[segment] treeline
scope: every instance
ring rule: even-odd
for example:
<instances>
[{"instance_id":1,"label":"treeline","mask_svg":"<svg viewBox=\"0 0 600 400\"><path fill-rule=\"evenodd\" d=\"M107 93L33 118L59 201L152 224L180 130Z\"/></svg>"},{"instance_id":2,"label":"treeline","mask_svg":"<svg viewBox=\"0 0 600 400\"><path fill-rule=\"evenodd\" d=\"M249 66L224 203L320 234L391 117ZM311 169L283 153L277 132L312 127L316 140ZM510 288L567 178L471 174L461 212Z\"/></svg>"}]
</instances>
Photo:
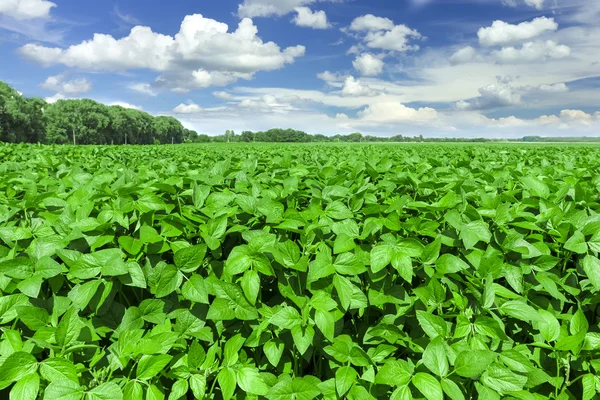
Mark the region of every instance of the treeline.
<instances>
[{"instance_id":1,"label":"treeline","mask_svg":"<svg viewBox=\"0 0 600 400\"><path fill-rule=\"evenodd\" d=\"M196 132L186 129L176 118L165 116L154 117L142 111L115 106L108 106L88 99L74 100L61 100L50 104L39 98L27 98L0 80L0 142L16 142L62 144L70 143L79 144L142 144L181 143L194 140L197 136Z\"/></svg>"},{"instance_id":2,"label":"treeline","mask_svg":"<svg viewBox=\"0 0 600 400\"><path fill-rule=\"evenodd\" d=\"M426 138L421 135L417 136L410 136L396 135L392 137L380 137L368 135L363 135L357 132L346 135L341 135L327 136L320 134L312 135L305 132L292 129L282 129L277 128L264 131L253 132L251 131L243 131L239 135L229 129L224 135L212 136L202 134L197 136L194 141L203 143L210 142L278 142L282 143L287 142L305 143L310 142L353 142L357 143L364 142L486 142L493 141L492 139L478 138Z\"/></svg>"}]
</instances>

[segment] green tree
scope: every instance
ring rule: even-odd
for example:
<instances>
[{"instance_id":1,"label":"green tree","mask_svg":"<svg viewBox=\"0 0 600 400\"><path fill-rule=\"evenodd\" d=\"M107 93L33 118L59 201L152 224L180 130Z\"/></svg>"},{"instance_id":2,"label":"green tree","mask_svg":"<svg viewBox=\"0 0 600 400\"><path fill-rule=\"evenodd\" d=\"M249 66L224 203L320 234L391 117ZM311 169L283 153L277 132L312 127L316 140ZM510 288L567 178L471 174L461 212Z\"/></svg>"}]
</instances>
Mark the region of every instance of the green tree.
<instances>
[{"instance_id":1,"label":"green tree","mask_svg":"<svg viewBox=\"0 0 600 400\"><path fill-rule=\"evenodd\" d=\"M108 144L114 139L114 135L111 135L111 118L109 112L109 107L89 99L83 99L81 100L60 100L55 103L49 105L45 110L45 114L47 118L47 125L46 138L49 143L98 144Z\"/></svg>"}]
</instances>

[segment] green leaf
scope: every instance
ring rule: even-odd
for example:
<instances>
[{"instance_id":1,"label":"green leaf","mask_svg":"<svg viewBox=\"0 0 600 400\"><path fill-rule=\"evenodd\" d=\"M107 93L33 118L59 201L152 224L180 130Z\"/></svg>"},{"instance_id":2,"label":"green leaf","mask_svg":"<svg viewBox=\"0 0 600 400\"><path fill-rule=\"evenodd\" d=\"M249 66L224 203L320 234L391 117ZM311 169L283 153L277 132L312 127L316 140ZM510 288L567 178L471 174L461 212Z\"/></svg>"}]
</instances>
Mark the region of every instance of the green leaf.
<instances>
[{"instance_id":1,"label":"green leaf","mask_svg":"<svg viewBox=\"0 0 600 400\"><path fill-rule=\"evenodd\" d=\"M192 374L189 379L189 384L193 394L195 398L200 399L204 397L206 390L206 378L204 375L196 374Z\"/></svg>"},{"instance_id":2,"label":"green leaf","mask_svg":"<svg viewBox=\"0 0 600 400\"><path fill-rule=\"evenodd\" d=\"M273 338L265 343L263 346L263 351L269 362L275 367L279 364L285 348L284 344L281 340L277 338Z\"/></svg>"},{"instance_id":3,"label":"green leaf","mask_svg":"<svg viewBox=\"0 0 600 400\"><path fill-rule=\"evenodd\" d=\"M496 360L498 356L496 353L486 350L467 350L459 353L455 360L455 371L457 375L467 378L474 379L478 377Z\"/></svg>"},{"instance_id":4,"label":"green leaf","mask_svg":"<svg viewBox=\"0 0 600 400\"><path fill-rule=\"evenodd\" d=\"M205 304L209 304L208 293L204 280L201 276L197 274L193 274L184 284L182 288L182 294L184 298L193 302L198 303Z\"/></svg>"},{"instance_id":5,"label":"green leaf","mask_svg":"<svg viewBox=\"0 0 600 400\"><path fill-rule=\"evenodd\" d=\"M407 368L403 361L390 359L384 365L380 367L375 379L375 383L380 384L389 385L395 387L401 387L410 383L412 376L412 371Z\"/></svg>"},{"instance_id":6,"label":"green leaf","mask_svg":"<svg viewBox=\"0 0 600 400\"><path fill-rule=\"evenodd\" d=\"M37 370L38 366L36 358L31 354L23 352L15 352L6 358L0 367L0 382L11 382L18 381L27 375L34 374Z\"/></svg>"},{"instance_id":7,"label":"green leaf","mask_svg":"<svg viewBox=\"0 0 600 400\"><path fill-rule=\"evenodd\" d=\"M549 312L541 309L537 311L541 318L538 322L538 328L543 337L546 342L552 342L557 340L559 336L560 332L560 325L557 319Z\"/></svg>"},{"instance_id":8,"label":"green leaf","mask_svg":"<svg viewBox=\"0 0 600 400\"><path fill-rule=\"evenodd\" d=\"M63 400L81 400L84 394L84 390L79 384L74 382L70 380L59 380L50 383L46 388L44 392L44 400L54 400L58 399Z\"/></svg>"},{"instance_id":9,"label":"green leaf","mask_svg":"<svg viewBox=\"0 0 600 400\"><path fill-rule=\"evenodd\" d=\"M499 307L500 311L504 314L516 319L526 322L536 321L540 321L540 316L534 308L519 300L512 300L504 303Z\"/></svg>"},{"instance_id":10,"label":"green leaf","mask_svg":"<svg viewBox=\"0 0 600 400\"><path fill-rule=\"evenodd\" d=\"M123 394L120 387L116 383L112 382L105 382L87 392L87 400L123 400Z\"/></svg>"},{"instance_id":11,"label":"green leaf","mask_svg":"<svg viewBox=\"0 0 600 400\"><path fill-rule=\"evenodd\" d=\"M229 367L224 368L217 374L217 379L224 400L228 400L232 398L236 388L236 375L235 370Z\"/></svg>"},{"instance_id":12,"label":"green leaf","mask_svg":"<svg viewBox=\"0 0 600 400\"><path fill-rule=\"evenodd\" d=\"M585 237L581 231L576 231L567 241L564 246L564 248L578 254L586 254L588 251L587 243L586 242Z\"/></svg>"},{"instance_id":13,"label":"green leaf","mask_svg":"<svg viewBox=\"0 0 600 400\"><path fill-rule=\"evenodd\" d=\"M144 395L142 384L136 381L129 381L125 386L123 392L125 399L130 400L143 400L143 393Z\"/></svg>"},{"instance_id":14,"label":"green leaf","mask_svg":"<svg viewBox=\"0 0 600 400\"><path fill-rule=\"evenodd\" d=\"M77 308L71 307L63 316L56 330L55 336L58 345L64 348L70 345L77 340L81 331L83 324L79 318Z\"/></svg>"},{"instance_id":15,"label":"green leaf","mask_svg":"<svg viewBox=\"0 0 600 400\"><path fill-rule=\"evenodd\" d=\"M49 321L49 314L45 309L28 305L19 305L15 306L18 317L30 330L36 331L47 325Z\"/></svg>"},{"instance_id":16,"label":"green leaf","mask_svg":"<svg viewBox=\"0 0 600 400\"><path fill-rule=\"evenodd\" d=\"M448 374L449 368L448 360L446 354L444 343L443 339L438 336L430 342L424 352L422 359L425 366L432 372L440 377L444 377Z\"/></svg>"},{"instance_id":17,"label":"green leaf","mask_svg":"<svg viewBox=\"0 0 600 400\"><path fill-rule=\"evenodd\" d=\"M302 324L302 318L297 310L293 307L284 307L270 318L269 322L274 325L281 329L291 329L295 326Z\"/></svg>"},{"instance_id":18,"label":"green leaf","mask_svg":"<svg viewBox=\"0 0 600 400\"><path fill-rule=\"evenodd\" d=\"M446 395L448 397L452 400L465 400L465 397L460 387L453 381L445 378L441 382L441 386L443 391Z\"/></svg>"},{"instance_id":19,"label":"green leaf","mask_svg":"<svg viewBox=\"0 0 600 400\"><path fill-rule=\"evenodd\" d=\"M96 293L101 283L100 280L93 280L80 285L76 285L68 294L67 296L72 302L79 310L83 310L88 304L92 298Z\"/></svg>"},{"instance_id":20,"label":"green leaf","mask_svg":"<svg viewBox=\"0 0 600 400\"><path fill-rule=\"evenodd\" d=\"M188 391L189 388L188 381L184 379L178 379L173 385L169 394L168 400L176 400L180 399L186 395Z\"/></svg>"},{"instance_id":21,"label":"green leaf","mask_svg":"<svg viewBox=\"0 0 600 400\"><path fill-rule=\"evenodd\" d=\"M39 375L35 373L24 376L20 379L13 387L10 392L9 399L12 400L36 400L39 391L40 381Z\"/></svg>"},{"instance_id":22,"label":"green leaf","mask_svg":"<svg viewBox=\"0 0 600 400\"><path fill-rule=\"evenodd\" d=\"M413 385L424 395L427 400L443 400L444 396L440 382L434 377L428 374L424 373L417 373L412 379Z\"/></svg>"},{"instance_id":23,"label":"green leaf","mask_svg":"<svg viewBox=\"0 0 600 400\"><path fill-rule=\"evenodd\" d=\"M393 250L390 246L386 245L378 245L380 246L373 247L370 253L370 263L373 273L377 273L382 270L391 263L393 255Z\"/></svg>"},{"instance_id":24,"label":"green leaf","mask_svg":"<svg viewBox=\"0 0 600 400\"><path fill-rule=\"evenodd\" d=\"M506 368L496 365L492 365L481 375L481 381L489 388L501 394L505 394L522 390L527 382L527 377L518 374Z\"/></svg>"},{"instance_id":25,"label":"green leaf","mask_svg":"<svg viewBox=\"0 0 600 400\"><path fill-rule=\"evenodd\" d=\"M317 326L325 338L331 342L333 342L334 338L335 330L335 319L333 315L329 312L324 311L320 310L315 310L315 322Z\"/></svg>"},{"instance_id":26,"label":"green leaf","mask_svg":"<svg viewBox=\"0 0 600 400\"><path fill-rule=\"evenodd\" d=\"M140 360L137 366L136 371L136 378L140 380L147 380L151 379L160 373L169 363L173 357L165 354L159 355L144 355Z\"/></svg>"},{"instance_id":27,"label":"green leaf","mask_svg":"<svg viewBox=\"0 0 600 400\"><path fill-rule=\"evenodd\" d=\"M443 318L421 310L418 310L416 313L418 322L420 326L430 338L435 338L439 336L443 338L447 336L448 332L448 328L446 323Z\"/></svg>"},{"instance_id":28,"label":"green leaf","mask_svg":"<svg viewBox=\"0 0 600 400\"><path fill-rule=\"evenodd\" d=\"M261 377L256 369L247 367L241 367L237 372L237 383L240 388L246 393L262 396L266 395L269 391L269 386L267 386Z\"/></svg>"},{"instance_id":29,"label":"green leaf","mask_svg":"<svg viewBox=\"0 0 600 400\"><path fill-rule=\"evenodd\" d=\"M583 392L582 395L582 400L591 400L595 397L597 393L596 386L596 377L592 374L587 374L583 376L582 381Z\"/></svg>"},{"instance_id":30,"label":"green leaf","mask_svg":"<svg viewBox=\"0 0 600 400\"><path fill-rule=\"evenodd\" d=\"M596 291L600 291L600 260L596 257L591 255L587 255L582 262L583 269L590 282Z\"/></svg>"},{"instance_id":31,"label":"green leaf","mask_svg":"<svg viewBox=\"0 0 600 400\"><path fill-rule=\"evenodd\" d=\"M316 385L302 378L284 378L272 387L266 396L267 399L272 400L288 400L292 399L299 400L312 400L322 393L321 392Z\"/></svg>"},{"instance_id":32,"label":"green leaf","mask_svg":"<svg viewBox=\"0 0 600 400\"><path fill-rule=\"evenodd\" d=\"M261 287L261 283L259 273L255 270L247 270L242 277L240 284L245 296L249 300L252 305L255 305L257 301Z\"/></svg>"},{"instance_id":33,"label":"green leaf","mask_svg":"<svg viewBox=\"0 0 600 400\"><path fill-rule=\"evenodd\" d=\"M463 240L464 245L467 250L474 248L475 245L480 242L490 243L491 238L492 236L490 232L488 224L482 221L474 221L466 224L461 228L460 235L461 240Z\"/></svg>"},{"instance_id":34,"label":"green leaf","mask_svg":"<svg viewBox=\"0 0 600 400\"><path fill-rule=\"evenodd\" d=\"M70 360L60 357L55 358L50 358L43 361L40 365L40 375L46 380L50 382L65 380L70 380L74 382L79 383L77 371L75 365Z\"/></svg>"},{"instance_id":35,"label":"green leaf","mask_svg":"<svg viewBox=\"0 0 600 400\"><path fill-rule=\"evenodd\" d=\"M345 366L337 369L335 375L336 391L339 397L343 397L350 389L355 382L358 376L358 374L355 369L349 366Z\"/></svg>"},{"instance_id":36,"label":"green leaf","mask_svg":"<svg viewBox=\"0 0 600 400\"><path fill-rule=\"evenodd\" d=\"M201 244L183 248L179 250L175 253L174 260L175 266L185 273L189 273L194 271L198 269L202 264L206 255L207 250L207 246L205 244Z\"/></svg>"},{"instance_id":37,"label":"green leaf","mask_svg":"<svg viewBox=\"0 0 600 400\"><path fill-rule=\"evenodd\" d=\"M468 269L471 267L461 259L451 254L444 254L438 258L436 262L436 272L443 275L457 273Z\"/></svg>"}]
</instances>

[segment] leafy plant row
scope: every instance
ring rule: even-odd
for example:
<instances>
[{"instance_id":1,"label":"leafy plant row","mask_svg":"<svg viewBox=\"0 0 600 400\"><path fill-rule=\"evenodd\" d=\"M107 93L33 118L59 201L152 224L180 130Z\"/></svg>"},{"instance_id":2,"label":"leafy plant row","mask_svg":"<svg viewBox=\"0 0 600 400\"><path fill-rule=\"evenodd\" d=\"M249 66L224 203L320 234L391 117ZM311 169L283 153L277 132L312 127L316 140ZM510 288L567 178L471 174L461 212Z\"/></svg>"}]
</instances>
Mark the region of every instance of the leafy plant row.
<instances>
[{"instance_id":1,"label":"leafy plant row","mask_svg":"<svg viewBox=\"0 0 600 400\"><path fill-rule=\"evenodd\" d=\"M117 399L412 399L595 399L600 391L600 331L598 311L600 284L600 148L508 145L250 146L92 147L0 145L0 397L14 399L112 400Z\"/></svg>"}]
</instances>

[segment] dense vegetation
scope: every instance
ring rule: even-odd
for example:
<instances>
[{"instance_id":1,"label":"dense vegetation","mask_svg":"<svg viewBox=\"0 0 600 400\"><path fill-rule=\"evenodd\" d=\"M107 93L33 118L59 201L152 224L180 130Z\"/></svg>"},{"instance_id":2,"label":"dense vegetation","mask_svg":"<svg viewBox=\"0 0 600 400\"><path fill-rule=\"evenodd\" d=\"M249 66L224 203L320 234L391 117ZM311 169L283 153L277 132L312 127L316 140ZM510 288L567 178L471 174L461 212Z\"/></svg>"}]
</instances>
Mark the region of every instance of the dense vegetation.
<instances>
[{"instance_id":1,"label":"dense vegetation","mask_svg":"<svg viewBox=\"0 0 600 400\"><path fill-rule=\"evenodd\" d=\"M600 388L600 259L600 147L492 145L450 146L231 145L92 147L20 145L0 145L0 396L13 399L119 400L196 398L200 399L265 398L270 400L309 399L514 399L594 399Z\"/></svg>"},{"instance_id":2,"label":"dense vegetation","mask_svg":"<svg viewBox=\"0 0 600 400\"><path fill-rule=\"evenodd\" d=\"M166 116L153 117L147 113L133 109L127 109L120 106L107 106L89 99L75 100L61 100L48 105L44 100L36 98L26 98L0 80L0 142L13 142L62 144L66 143L85 144L126 144L179 143L192 140L197 136L196 132L185 129L179 121L174 118Z\"/></svg>"}]
</instances>

